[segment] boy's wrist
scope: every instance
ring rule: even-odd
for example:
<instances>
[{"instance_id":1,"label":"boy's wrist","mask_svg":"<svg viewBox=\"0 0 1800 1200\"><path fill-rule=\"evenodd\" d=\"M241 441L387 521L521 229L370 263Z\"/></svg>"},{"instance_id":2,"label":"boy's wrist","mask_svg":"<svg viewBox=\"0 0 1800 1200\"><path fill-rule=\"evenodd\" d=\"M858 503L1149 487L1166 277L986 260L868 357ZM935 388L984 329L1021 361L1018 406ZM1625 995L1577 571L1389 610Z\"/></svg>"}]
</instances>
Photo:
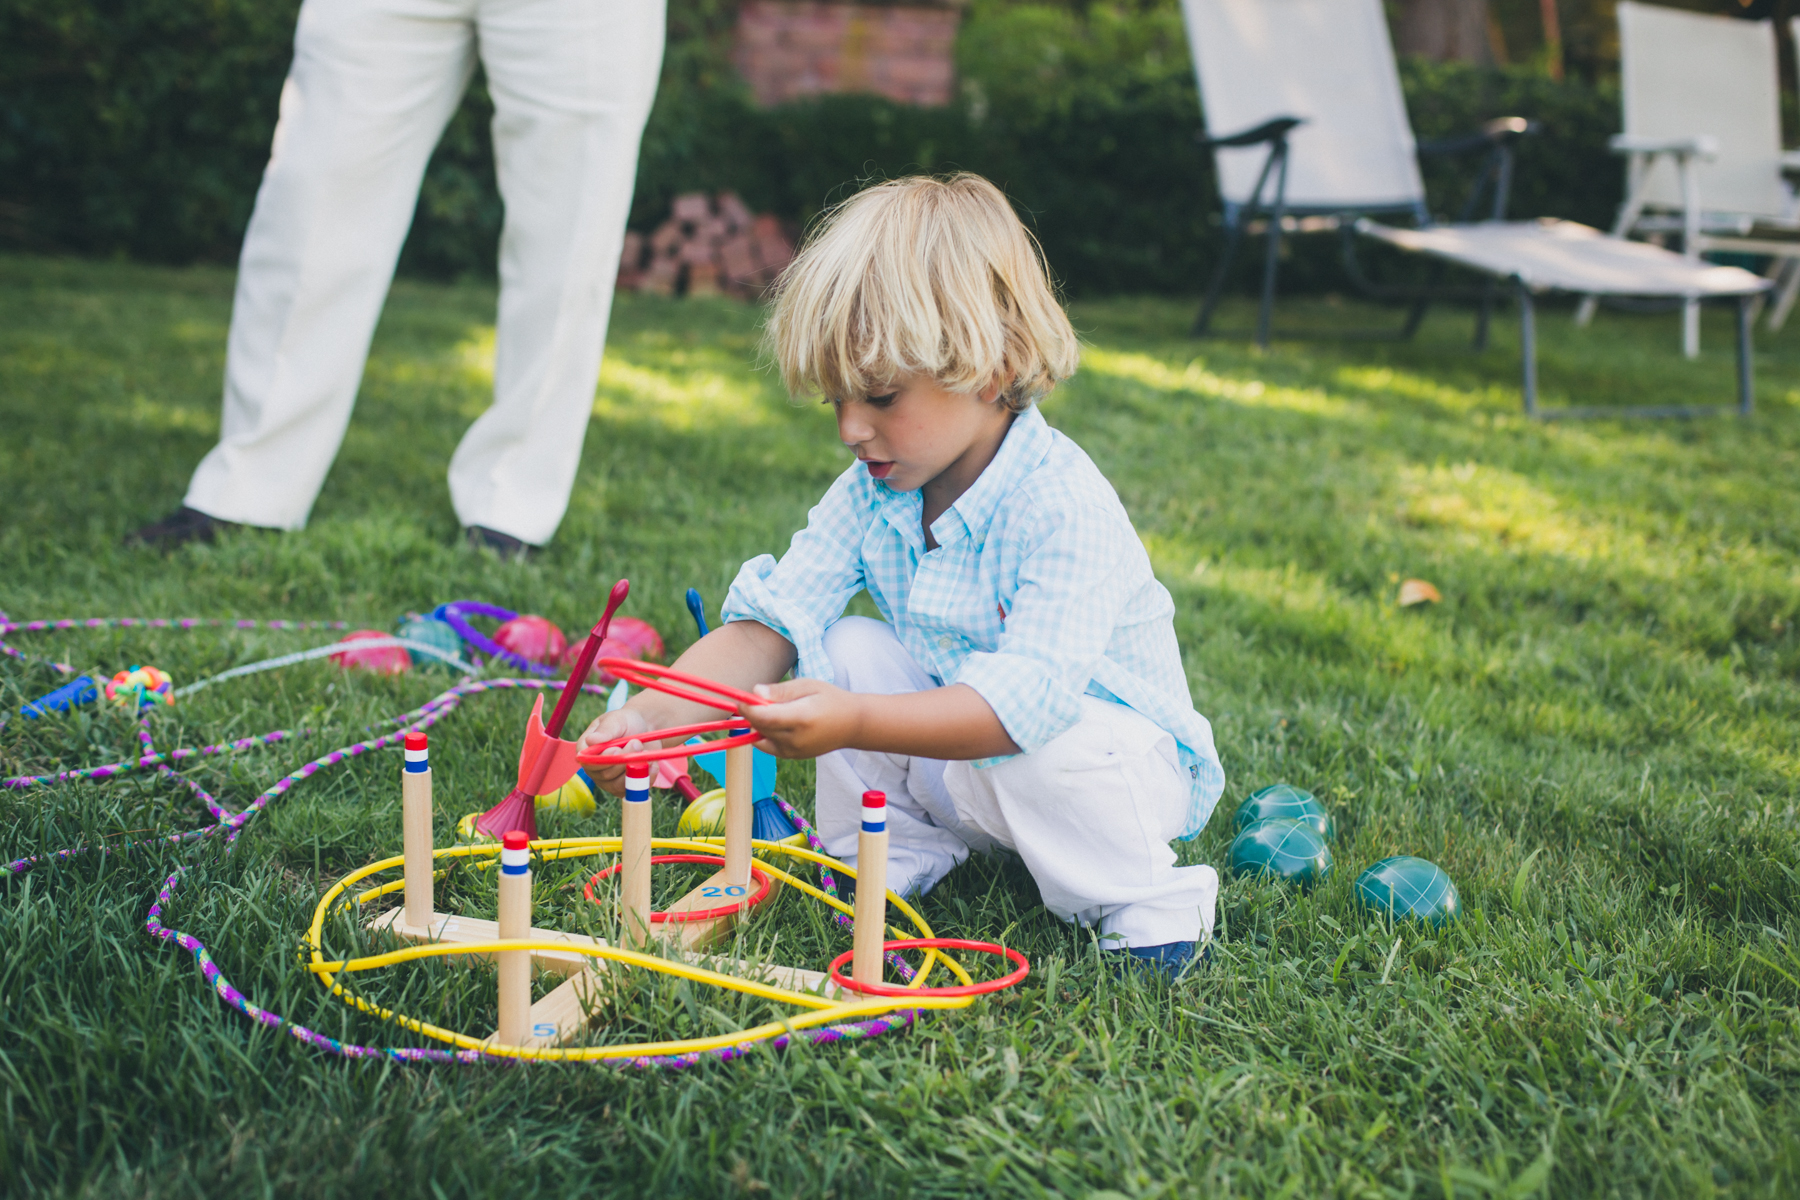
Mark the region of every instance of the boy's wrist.
<instances>
[{"instance_id":1,"label":"boy's wrist","mask_svg":"<svg viewBox=\"0 0 1800 1200\"><path fill-rule=\"evenodd\" d=\"M840 748L861 748L866 741L868 733L877 723L875 714L871 712L871 703L876 697L868 694L845 692L846 704L846 719Z\"/></svg>"}]
</instances>

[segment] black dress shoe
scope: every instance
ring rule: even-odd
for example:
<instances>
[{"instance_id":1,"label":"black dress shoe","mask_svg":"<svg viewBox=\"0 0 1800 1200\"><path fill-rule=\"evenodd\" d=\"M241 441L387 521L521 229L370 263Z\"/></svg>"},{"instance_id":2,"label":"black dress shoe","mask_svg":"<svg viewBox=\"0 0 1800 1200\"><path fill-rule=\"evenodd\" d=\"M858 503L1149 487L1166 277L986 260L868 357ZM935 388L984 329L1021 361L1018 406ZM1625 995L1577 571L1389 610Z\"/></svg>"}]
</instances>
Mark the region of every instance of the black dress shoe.
<instances>
[{"instance_id":1,"label":"black dress shoe","mask_svg":"<svg viewBox=\"0 0 1800 1200\"><path fill-rule=\"evenodd\" d=\"M528 559L536 548L520 539L508 534L481 526L469 526L466 532L469 543L478 549L490 550L504 560L522 562Z\"/></svg>"},{"instance_id":2,"label":"black dress shoe","mask_svg":"<svg viewBox=\"0 0 1800 1200\"><path fill-rule=\"evenodd\" d=\"M168 550L193 541L211 543L220 531L238 527L234 523L222 521L184 504L159 521L144 526L126 535L122 542L128 547L139 546Z\"/></svg>"}]
</instances>

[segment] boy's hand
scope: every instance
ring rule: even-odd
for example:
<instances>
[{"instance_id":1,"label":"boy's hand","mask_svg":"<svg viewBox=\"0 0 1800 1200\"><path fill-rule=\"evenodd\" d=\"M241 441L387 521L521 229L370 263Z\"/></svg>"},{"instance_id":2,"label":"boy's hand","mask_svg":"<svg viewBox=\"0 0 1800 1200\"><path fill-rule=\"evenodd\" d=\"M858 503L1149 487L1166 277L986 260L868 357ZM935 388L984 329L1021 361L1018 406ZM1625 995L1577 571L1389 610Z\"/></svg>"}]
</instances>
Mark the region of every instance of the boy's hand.
<instances>
[{"instance_id":1,"label":"boy's hand","mask_svg":"<svg viewBox=\"0 0 1800 1200\"><path fill-rule=\"evenodd\" d=\"M858 696L819 680L799 679L781 683L757 685L753 691L767 703L741 706L740 712L763 737L760 747L783 758L811 758L852 744L859 734L862 714Z\"/></svg>"},{"instance_id":2,"label":"boy's hand","mask_svg":"<svg viewBox=\"0 0 1800 1200\"><path fill-rule=\"evenodd\" d=\"M647 732L651 727L644 715L629 706L616 711L604 714L590 724L577 742L578 752L584 751L591 745L607 742L620 737ZM624 765L611 766L586 765L589 777L611 794L621 796L624 792Z\"/></svg>"}]
</instances>

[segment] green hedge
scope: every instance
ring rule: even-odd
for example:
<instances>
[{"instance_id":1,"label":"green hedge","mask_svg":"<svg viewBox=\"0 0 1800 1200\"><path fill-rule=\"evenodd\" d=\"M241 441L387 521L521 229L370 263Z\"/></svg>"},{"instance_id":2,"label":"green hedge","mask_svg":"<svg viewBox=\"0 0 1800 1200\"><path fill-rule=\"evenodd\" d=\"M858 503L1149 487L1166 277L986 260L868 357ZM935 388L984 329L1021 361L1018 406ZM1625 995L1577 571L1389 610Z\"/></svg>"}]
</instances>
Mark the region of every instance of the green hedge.
<instances>
[{"instance_id":1,"label":"green hedge","mask_svg":"<svg viewBox=\"0 0 1800 1200\"><path fill-rule=\"evenodd\" d=\"M994 178L1030 216L1056 270L1072 291L1196 291L1218 246L1218 204L1208 158L1193 145L1200 109L1174 0L1087 9L977 0L957 43L961 96L947 109L912 109L865 96L834 96L763 111L752 106L724 63L735 6L728 0L674 0L664 81L645 137L631 224L647 229L681 190L735 188L753 207L803 221L865 179L962 167ZM5 0L0 18L0 236L37 248L175 262L234 259L264 162L297 7L293 0ZM1420 137L1460 131L1487 117L1516 112L1544 121L1548 130L1522 150L1513 211L1606 223L1617 200L1622 172L1603 147L1619 110L1611 89L1551 81L1523 69L1492 71L1408 62L1402 74ZM491 275L502 210L493 183L487 92L476 83L430 165L401 269L426 276ZM1297 250L1287 276L1291 287L1335 286L1332 247L1315 238ZM1453 211L1468 177L1464 166L1431 161L1426 173L1435 209Z\"/></svg>"}]
</instances>

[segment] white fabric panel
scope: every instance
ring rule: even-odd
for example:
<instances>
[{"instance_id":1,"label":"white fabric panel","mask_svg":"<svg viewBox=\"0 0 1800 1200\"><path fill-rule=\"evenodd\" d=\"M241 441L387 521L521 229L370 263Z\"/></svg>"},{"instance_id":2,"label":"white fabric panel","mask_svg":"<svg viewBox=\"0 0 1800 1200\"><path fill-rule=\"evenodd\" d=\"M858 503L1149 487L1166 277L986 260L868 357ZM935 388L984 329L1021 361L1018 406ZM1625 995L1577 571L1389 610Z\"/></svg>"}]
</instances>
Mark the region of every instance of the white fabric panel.
<instances>
[{"instance_id":1,"label":"white fabric panel","mask_svg":"<svg viewBox=\"0 0 1800 1200\"><path fill-rule=\"evenodd\" d=\"M1781 141L1777 48L1773 23L1701 14L1621 0L1617 7L1621 42L1623 121L1626 136L1664 139L1711 137L1718 143L1717 158L1698 164L1697 177L1702 210L1781 218L1788 209L1788 197L1779 172ZM1681 209L1683 200L1673 161L1659 156L1644 184L1650 206Z\"/></svg>"},{"instance_id":2,"label":"white fabric panel","mask_svg":"<svg viewBox=\"0 0 1800 1200\"><path fill-rule=\"evenodd\" d=\"M1124 705L1084 695L1079 723L1038 750L976 768L974 764L853 750L832 751L818 758L816 807L819 834L828 852L855 867L861 792L873 788L886 792L890 836L889 883L897 893L925 893L973 850L1011 849L1019 854L1036 882L1045 908L1064 920L1099 929L1103 948L1143 947L1212 937L1219 877L1210 865L1178 866L1170 841L1183 833L1190 810L1190 783L1171 735ZM891 695L929 689L937 685L884 622L851 616L832 624L824 639L838 686L858 693Z\"/></svg>"},{"instance_id":3,"label":"white fabric panel","mask_svg":"<svg viewBox=\"0 0 1800 1200\"><path fill-rule=\"evenodd\" d=\"M1541 220L1444 225L1419 230L1390 227L1366 220L1357 223L1358 231L1407 250L1431 254L1502 278L1516 275L1534 291L1556 290L1579 293L1648 296L1732 296L1759 292L1771 286L1771 281L1740 268L1707 265L1650 244L1611 238L1597 229L1574 222L1545 218Z\"/></svg>"},{"instance_id":4,"label":"white fabric panel","mask_svg":"<svg viewBox=\"0 0 1800 1200\"><path fill-rule=\"evenodd\" d=\"M1293 116L1307 121L1291 134L1287 202L1294 207L1333 210L1393 209L1423 203L1424 192L1381 0L1182 0L1209 133L1214 137L1236 134L1276 117ZM1266 145L1216 151L1222 197L1229 203L1247 203L1267 153Z\"/></svg>"},{"instance_id":5,"label":"white fabric panel","mask_svg":"<svg viewBox=\"0 0 1800 1200\"><path fill-rule=\"evenodd\" d=\"M494 405L467 431L450 464L449 485L457 518L540 544L551 538L568 504L592 407L641 135L658 80L665 23L662 0L304 0L298 16L294 59L282 95L272 152L244 241L228 342L221 440L196 469L185 503L222 520L289 529L303 526L345 434L369 347L432 148L459 101L479 54L496 108L492 134L505 215L500 247Z\"/></svg>"}]
</instances>

